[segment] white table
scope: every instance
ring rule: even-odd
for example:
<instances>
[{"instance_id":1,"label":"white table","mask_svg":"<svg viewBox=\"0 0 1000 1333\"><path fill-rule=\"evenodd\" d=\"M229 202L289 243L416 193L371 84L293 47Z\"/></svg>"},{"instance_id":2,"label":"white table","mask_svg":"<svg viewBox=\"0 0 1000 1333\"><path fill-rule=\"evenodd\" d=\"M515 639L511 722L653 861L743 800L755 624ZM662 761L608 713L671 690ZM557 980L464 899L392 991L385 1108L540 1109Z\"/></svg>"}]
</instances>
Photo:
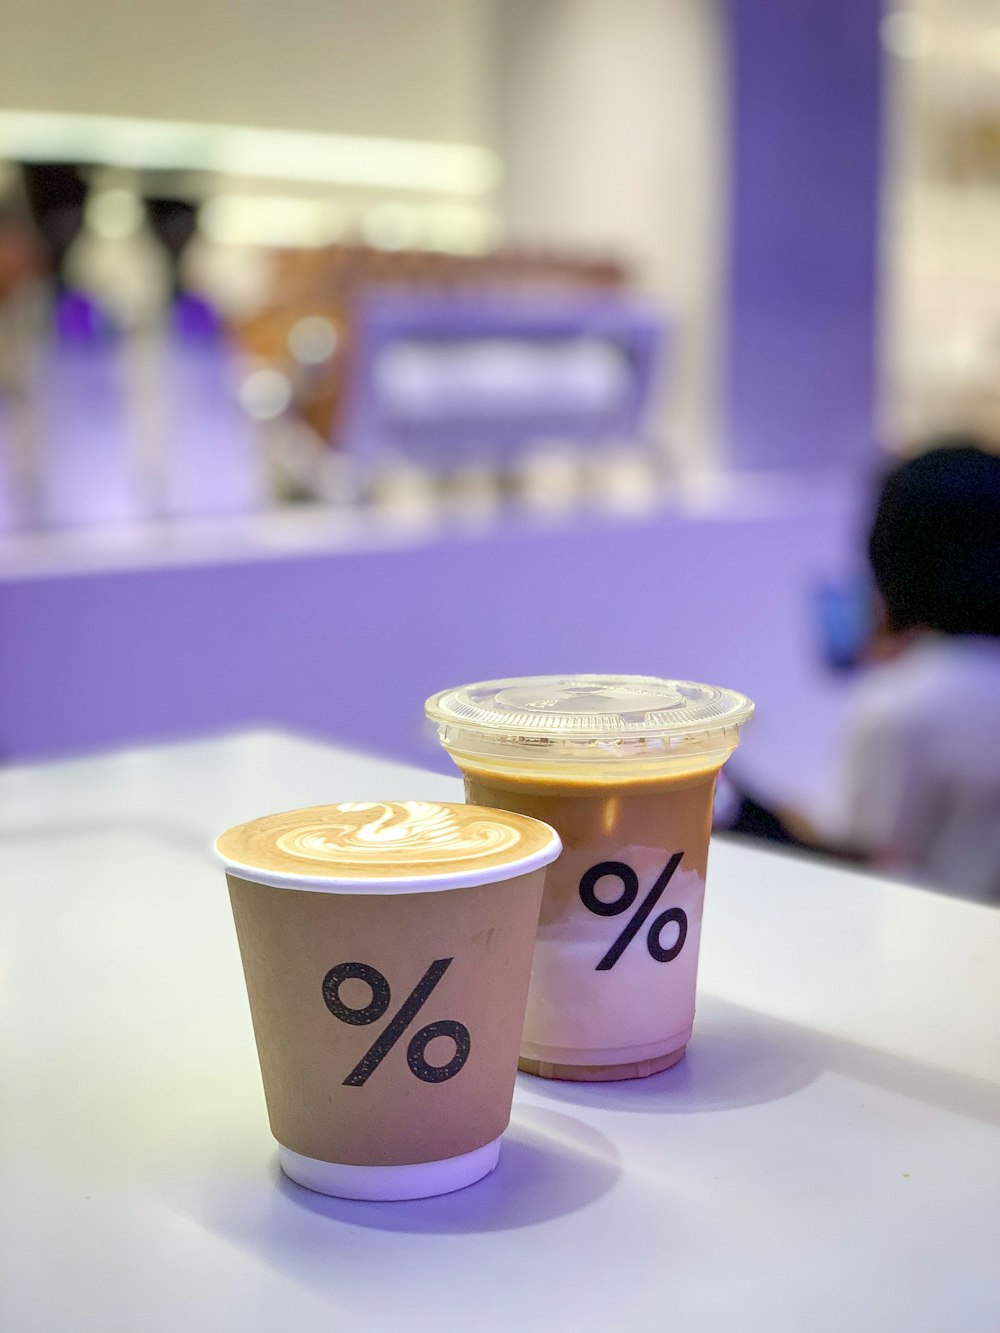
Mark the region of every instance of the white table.
<instances>
[{"instance_id":1,"label":"white table","mask_svg":"<svg viewBox=\"0 0 1000 1333\"><path fill-rule=\"evenodd\" d=\"M233 822L276 809L348 798L457 797L458 782L286 736L258 733L0 773L0 1030L4 1047L0 1088L0 1326L12 1333L144 1333L155 1330L535 1330L820 1330L995 1331L1000 1321L1000 1089L1000 911L722 841L713 846L696 1037L683 1064L646 1082L564 1086L521 1077L498 1172L471 1189L432 1201L365 1205L315 1196L281 1179L267 1127L242 977L223 878L208 849L213 835Z\"/></svg>"}]
</instances>

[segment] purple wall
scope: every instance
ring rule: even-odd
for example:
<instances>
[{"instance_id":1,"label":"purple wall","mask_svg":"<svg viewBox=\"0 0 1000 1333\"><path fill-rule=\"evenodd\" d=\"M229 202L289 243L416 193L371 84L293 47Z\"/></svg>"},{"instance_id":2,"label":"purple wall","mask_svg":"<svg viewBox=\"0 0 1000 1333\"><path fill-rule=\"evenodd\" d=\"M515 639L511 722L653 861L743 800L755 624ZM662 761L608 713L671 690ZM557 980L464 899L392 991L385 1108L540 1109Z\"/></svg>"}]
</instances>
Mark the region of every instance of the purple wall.
<instances>
[{"instance_id":1,"label":"purple wall","mask_svg":"<svg viewBox=\"0 0 1000 1333\"><path fill-rule=\"evenodd\" d=\"M731 160L727 411L729 456L737 468L856 466L873 453L874 339L880 122L880 0L730 0Z\"/></svg>"},{"instance_id":2,"label":"purple wall","mask_svg":"<svg viewBox=\"0 0 1000 1333\"><path fill-rule=\"evenodd\" d=\"M278 723L421 762L440 761L422 726L422 700L437 688L489 676L577 670L620 671L702 679L744 690L761 705L745 749L750 767L784 788L820 780L839 713L841 686L821 669L810 600L815 578L841 568L853 533L845 503L800 499L776 517L661 517L627 525L598 522L554 533L511 529L486 537L443 540L412 549L0 582L0 748L6 758L38 756L257 723Z\"/></svg>"}]
</instances>

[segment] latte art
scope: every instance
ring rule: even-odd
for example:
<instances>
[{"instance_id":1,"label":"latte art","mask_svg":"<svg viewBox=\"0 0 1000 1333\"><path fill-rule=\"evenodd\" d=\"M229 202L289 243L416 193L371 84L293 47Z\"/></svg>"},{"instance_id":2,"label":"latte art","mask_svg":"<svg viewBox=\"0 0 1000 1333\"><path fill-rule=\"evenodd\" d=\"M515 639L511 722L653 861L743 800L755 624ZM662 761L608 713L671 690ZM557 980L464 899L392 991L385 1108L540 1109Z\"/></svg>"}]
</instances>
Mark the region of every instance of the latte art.
<instances>
[{"instance_id":1,"label":"latte art","mask_svg":"<svg viewBox=\"0 0 1000 1333\"><path fill-rule=\"evenodd\" d=\"M290 855L317 861L343 863L376 861L382 864L411 864L429 859L435 862L468 861L512 851L524 840L522 831L510 822L491 819L488 813L428 802L410 801L389 803L355 802L326 807L322 822L305 823L281 833L274 842L277 848Z\"/></svg>"},{"instance_id":2,"label":"latte art","mask_svg":"<svg viewBox=\"0 0 1000 1333\"><path fill-rule=\"evenodd\" d=\"M431 887L457 887L436 882L470 876L473 883L498 882L550 863L561 850L557 834L543 822L503 809L423 801L376 802L368 801L317 806L264 816L227 830L215 843L218 851L234 873L250 878L280 876L279 887L289 878L299 881L298 888L310 880L328 891L349 892L351 882L367 887L381 884L385 893L399 883L426 882Z\"/></svg>"}]
</instances>

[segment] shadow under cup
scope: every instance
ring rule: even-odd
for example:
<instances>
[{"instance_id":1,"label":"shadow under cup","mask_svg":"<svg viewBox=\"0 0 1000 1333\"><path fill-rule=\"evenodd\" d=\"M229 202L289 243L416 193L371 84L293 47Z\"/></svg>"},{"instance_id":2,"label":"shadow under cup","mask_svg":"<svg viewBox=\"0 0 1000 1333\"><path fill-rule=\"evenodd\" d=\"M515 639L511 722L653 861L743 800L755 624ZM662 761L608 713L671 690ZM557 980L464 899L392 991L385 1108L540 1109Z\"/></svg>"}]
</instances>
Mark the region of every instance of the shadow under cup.
<instances>
[{"instance_id":1,"label":"shadow under cup","mask_svg":"<svg viewBox=\"0 0 1000 1333\"><path fill-rule=\"evenodd\" d=\"M681 1058L692 1031L707 861L716 775L735 747L753 705L741 695L691 683L632 677L575 677L489 682L433 697L427 711L439 724L442 742L463 773L469 803L523 813L553 826L561 836L563 852L547 873L519 1060L521 1070L545 1077L589 1081L641 1078L669 1067Z\"/></svg>"}]
</instances>

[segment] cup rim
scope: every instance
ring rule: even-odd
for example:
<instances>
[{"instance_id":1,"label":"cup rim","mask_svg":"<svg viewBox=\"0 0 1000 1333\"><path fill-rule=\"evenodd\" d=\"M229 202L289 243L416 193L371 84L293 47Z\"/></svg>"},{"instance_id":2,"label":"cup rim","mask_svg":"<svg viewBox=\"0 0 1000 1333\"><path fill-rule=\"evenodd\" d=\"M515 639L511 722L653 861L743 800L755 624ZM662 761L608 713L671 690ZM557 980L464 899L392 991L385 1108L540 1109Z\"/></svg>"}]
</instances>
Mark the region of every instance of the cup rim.
<instances>
[{"instance_id":1,"label":"cup rim","mask_svg":"<svg viewBox=\"0 0 1000 1333\"><path fill-rule=\"evenodd\" d=\"M552 826L536 820L550 831L550 841L543 847L527 855L497 866L474 868L423 876L374 876L362 878L339 875L309 875L262 869L224 855L219 849L217 840L213 847L214 854L222 863L226 873L247 881L277 888L335 894L391 895L447 891L503 883L545 867L557 859L563 849L561 838Z\"/></svg>"},{"instance_id":2,"label":"cup rim","mask_svg":"<svg viewBox=\"0 0 1000 1333\"><path fill-rule=\"evenodd\" d=\"M425 715L441 729L514 745L556 744L593 747L595 743L616 744L630 740L648 745L651 740L666 742L695 738L709 740L714 734L740 728L754 715L754 702L738 691L701 682L640 675L582 673L574 675L547 675L501 678L442 689L425 700ZM580 712L558 702L562 692L580 688L598 690L644 689L663 696L659 705L643 709L643 717L629 720L609 703L604 714L589 710ZM543 696L542 702L501 699L512 690L522 695L526 691ZM708 697L680 708L686 692L699 691ZM554 690L556 699L544 698Z\"/></svg>"}]
</instances>

